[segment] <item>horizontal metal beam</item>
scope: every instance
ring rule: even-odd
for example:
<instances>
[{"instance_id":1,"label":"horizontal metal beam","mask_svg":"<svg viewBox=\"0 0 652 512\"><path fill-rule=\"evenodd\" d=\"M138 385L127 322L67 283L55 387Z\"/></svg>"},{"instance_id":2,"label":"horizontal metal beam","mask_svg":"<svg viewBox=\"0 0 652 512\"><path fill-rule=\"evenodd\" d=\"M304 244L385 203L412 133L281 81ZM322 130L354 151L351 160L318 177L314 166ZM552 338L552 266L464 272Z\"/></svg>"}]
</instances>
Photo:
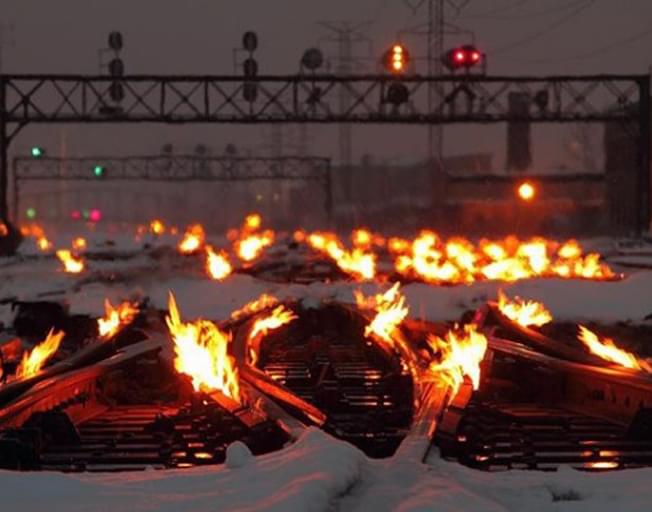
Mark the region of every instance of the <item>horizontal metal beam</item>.
<instances>
[{"instance_id":1,"label":"horizontal metal beam","mask_svg":"<svg viewBox=\"0 0 652 512\"><path fill-rule=\"evenodd\" d=\"M239 76L131 76L119 77L71 75L6 75L0 79L6 84L6 109L3 117L7 123L129 123L148 122L173 123L337 123L408 124L492 123L505 121L562 122L639 121L638 112L641 91L648 77L643 75L528 77L449 76L441 77L373 75L355 76L316 75L262 76L245 79ZM509 108L510 97L515 94L528 98L531 108L517 113ZM435 82L441 91L440 102L428 103L428 90ZM345 93L351 100L344 106L338 100Z\"/></svg>"},{"instance_id":2,"label":"horizontal metal beam","mask_svg":"<svg viewBox=\"0 0 652 512\"><path fill-rule=\"evenodd\" d=\"M289 157L267 158L231 157L205 157L193 155L163 155L161 156L123 157L119 158L107 157L62 158L54 157L33 158L29 157L16 157L13 164L14 178L18 181L53 180L76 181L222 181L228 182L262 180L311 181L328 182L331 159L319 157ZM95 166L103 167L103 177L96 177L93 172Z\"/></svg>"}]
</instances>

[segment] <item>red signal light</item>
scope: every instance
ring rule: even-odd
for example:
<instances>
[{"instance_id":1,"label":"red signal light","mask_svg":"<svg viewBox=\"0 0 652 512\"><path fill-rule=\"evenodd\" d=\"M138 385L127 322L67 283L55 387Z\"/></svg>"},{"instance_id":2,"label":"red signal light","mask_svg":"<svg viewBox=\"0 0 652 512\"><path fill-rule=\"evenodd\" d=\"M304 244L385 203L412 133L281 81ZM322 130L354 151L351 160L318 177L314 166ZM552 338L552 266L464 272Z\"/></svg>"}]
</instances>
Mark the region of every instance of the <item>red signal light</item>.
<instances>
[{"instance_id":1,"label":"red signal light","mask_svg":"<svg viewBox=\"0 0 652 512\"><path fill-rule=\"evenodd\" d=\"M474 45L466 45L451 49L444 54L442 58L444 65L452 71L462 68L466 68L467 69L478 64L482 61L482 54Z\"/></svg>"}]
</instances>

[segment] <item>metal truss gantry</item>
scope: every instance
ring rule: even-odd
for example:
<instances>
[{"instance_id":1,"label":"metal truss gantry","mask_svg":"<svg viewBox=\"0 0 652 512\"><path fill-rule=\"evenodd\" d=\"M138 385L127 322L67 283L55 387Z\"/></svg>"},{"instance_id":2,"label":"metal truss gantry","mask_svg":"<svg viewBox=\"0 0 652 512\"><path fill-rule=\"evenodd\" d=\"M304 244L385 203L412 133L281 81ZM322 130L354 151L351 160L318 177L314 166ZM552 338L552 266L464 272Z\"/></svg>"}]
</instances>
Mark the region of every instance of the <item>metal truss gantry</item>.
<instances>
[{"instance_id":1,"label":"metal truss gantry","mask_svg":"<svg viewBox=\"0 0 652 512\"><path fill-rule=\"evenodd\" d=\"M287 76L261 76L246 79L236 76L128 76L117 78L102 76L67 75L5 75L0 78L0 217L7 219L7 151L12 138L26 125L32 123L237 123L241 124L280 123L444 124L523 121L535 123L622 122L637 137L638 161L636 184L638 207L637 230L644 230L649 226L650 154L650 77L646 75L619 75L520 77L497 77L466 75L440 77L375 75L365 76L297 75ZM533 100L527 112L510 112L509 99L511 93L527 94ZM428 103L428 88L436 85L442 93L440 101ZM344 105L338 100L343 88L352 100Z\"/></svg>"},{"instance_id":2,"label":"metal truss gantry","mask_svg":"<svg viewBox=\"0 0 652 512\"><path fill-rule=\"evenodd\" d=\"M27 181L47 181L52 180L101 182L132 181L181 182L203 181L222 182L260 181L260 180L317 182L323 187L326 218L330 221L332 216L331 159L320 157L247 157L180 155L158 155L153 156L105 157L97 156L78 158L66 158L44 157L36 159L28 157L17 157L13 159L13 218L18 219L20 191L20 183ZM103 169L102 177L94 176L93 169L98 166Z\"/></svg>"}]
</instances>

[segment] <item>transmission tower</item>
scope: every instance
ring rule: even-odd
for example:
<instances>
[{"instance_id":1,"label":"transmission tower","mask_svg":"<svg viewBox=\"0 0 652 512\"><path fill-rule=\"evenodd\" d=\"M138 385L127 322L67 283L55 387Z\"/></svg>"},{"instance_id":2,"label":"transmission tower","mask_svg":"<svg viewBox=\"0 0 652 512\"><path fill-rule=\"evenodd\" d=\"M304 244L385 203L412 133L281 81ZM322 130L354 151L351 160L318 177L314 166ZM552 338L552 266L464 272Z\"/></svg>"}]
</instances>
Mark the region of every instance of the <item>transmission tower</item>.
<instances>
[{"instance_id":1,"label":"transmission tower","mask_svg":"<svg viewBox=\"0 0 652 512\"><path fill-rule=\"evenodd\" d=\"M426 56L427 72L429 76L441 76L443 72L442 56L445 49L445 35L469 34L474 41L475 38L473 32L461 28L445 20L445 9L447 5L458 13L469 2L465 1L457 2L453 0L422 0L416 3L404 0L405 5L416 15L427 1L427 22L403 30L398 34L407 35L414 35L426 38ZM439 124L429 124L427 130L427 159L441 166L443 153L443 126ZM443 95L440 83L430 83L427 90L429 111L433 112L435 104L440 107L436 110L441 110Z\"/></svg>"},{"instance_id":2,"label":"transmission tower","mask_svg":"<svg viewBox=\"0 0 652 512\"><path fill-rule=\"evenodd\" d=\"M359 70L364 61L368 61L371 56L372 51L370 38L360 31L370 25L370 22L329 21L317 23L322 27L329 30L330 34L320 39L320 46L324 43L335 45L338 53L328 59L335 62L335 72L339 75L351 75L354 69ZM349 167L352 162L352 127L347 123L341 123L339 127L339 162L341 167ZM340 111L345 112L351 105L351 95L345 87L341 87L339 97ZM356 46L366 45L366 55L361 56L354 53L354 48Z\"/></svg>"}]
</instances>

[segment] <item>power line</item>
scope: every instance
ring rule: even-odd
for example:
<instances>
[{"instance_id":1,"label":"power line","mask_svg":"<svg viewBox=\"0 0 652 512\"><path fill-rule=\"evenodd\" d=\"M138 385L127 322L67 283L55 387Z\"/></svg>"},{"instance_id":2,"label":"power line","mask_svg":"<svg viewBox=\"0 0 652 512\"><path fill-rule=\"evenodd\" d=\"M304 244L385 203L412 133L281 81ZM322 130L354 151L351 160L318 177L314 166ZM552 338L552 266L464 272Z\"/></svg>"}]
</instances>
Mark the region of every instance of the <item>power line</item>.
<instances>
[{"instance_id":1,"label":"power line","mask_svg":"<svg viewBox=\"0 0 652 512\"><path fill-rule=\"evenodd\" d=\"M652 28L648 28L644 30L622 39L614 41L608 44L590 51L566 57L558 58L528 59L527 61L531 63L560 62L564 62L586 60L599 56L623 46L633 43L639 40L643 39L647 36L652 35Z\"/></svg>"},{"instance_id":2,"label":"power line","mask_svg":"<svg viewBox=\"0 0 652 512\"><path fill-rule=\"evenodd\" d=\"M507 5L494 9L482 12L476 13L470 13L462 18L484 18L512 10L528 2L530 0L517 0Z\"/></svg>"},{"instance_id":3,"label":"power line","mask_svg":"<svg viewBox=\"0 0 652 512\"><path fill-rule=\"evenodd\" d=\"M548 16L558 12L567 11L579 5L586 3L587 0L572 0L574 1L566 2L560 5L555 5L545 9L537 11L502 16L488 15L472 15L462 17L465 19L476 19L504 21L516 20L530 18ZM525 2L518 2L521 5Z\"/></svg>"},{"instance_id":4,"label":"power line","mask_svg":"<svg viewBox=\"0 0 652 512\"><path fill-rule=\"evenodd\" d=\"M585 2L577 7L575 9L554 21L542 29L531 34L525 37L502 46L496 49L491 52L492 55L497 55L508 52L514 48L527 44L543 36L556 29L562 25L570 21L594 4L597 0L585 0Z\"/></svg>"}]
</instances>

